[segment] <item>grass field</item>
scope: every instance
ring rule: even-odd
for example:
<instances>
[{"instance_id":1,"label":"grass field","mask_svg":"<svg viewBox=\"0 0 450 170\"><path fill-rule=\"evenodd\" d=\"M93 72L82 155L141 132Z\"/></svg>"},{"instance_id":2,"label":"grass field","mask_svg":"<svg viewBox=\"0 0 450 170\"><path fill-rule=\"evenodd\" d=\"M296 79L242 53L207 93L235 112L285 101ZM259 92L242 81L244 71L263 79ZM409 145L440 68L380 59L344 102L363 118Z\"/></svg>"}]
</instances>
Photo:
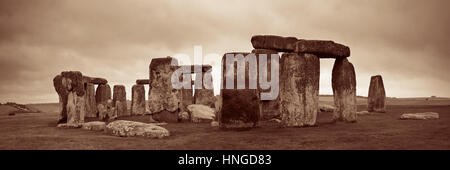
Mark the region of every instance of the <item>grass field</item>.
<instances>
[{"instance_id":1,"label":"grass field","mask_svg":"<svg viewBox=\"0 0 450 170\"><path fill-rule=\"evenodd\" d=\"M130 137L126 138L111 136L102 132L88 131L80 129L56 129L56 123L58 115L58 104L39 104L29 105L43 111L39 113L26 113L9 116L5 114L0 114L0 149L238 149L242 150L277 149L396 149L450 149L450 106L448 102L427 103L423 100L413 101L396 99L398 103L388 102L387 113L379 113L372 115L358 116L358 123L330 123L331 113L319 112L318 126L305 128L280 128L276 122L261 122L261 127L246 131L222 131L212 127L207 123L196 124L192 123L171 123L164 126L171 132L171 136L163 139L150 139L138 137ZM410 112L424 112L431 111L440 113L440 120L398 120L400 114ZM145 122L149 120L148 116L125 117L125 119ZM357 110L365 110L366 105L359 105Z\"/></svg>"}]
</instances>

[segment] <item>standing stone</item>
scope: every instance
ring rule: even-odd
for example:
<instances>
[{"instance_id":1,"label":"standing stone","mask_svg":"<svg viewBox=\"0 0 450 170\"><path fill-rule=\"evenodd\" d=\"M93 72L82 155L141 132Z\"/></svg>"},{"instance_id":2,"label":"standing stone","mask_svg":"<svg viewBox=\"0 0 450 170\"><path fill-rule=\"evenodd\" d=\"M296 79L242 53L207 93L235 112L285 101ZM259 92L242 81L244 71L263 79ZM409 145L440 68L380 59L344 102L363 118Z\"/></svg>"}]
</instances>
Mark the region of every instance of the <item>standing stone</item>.
<instances>
[{"instance_id":1,"label":"standing stone","mask_svg":"<svg viewBox=\"0 0 450 170\"><path fill-rule=\"evenodd\" d=\"M62 75L58 75L54 77L53 81L55 90L58 94L59 98L59 117L58 124L61 123L66 123L67 121L67 108L66 110L68 94L69 93L67 89L62 83L62 79L63 79Z\"/></svg>"},{"instance_id":2,"label":"standing stone","mask_svg":"<svg viewBox=\"0 0 450 170\"><path fill-rule=\"evenodd\" d=\"M214 108L214 104L215 100L214 93L212 76L211 75L211 70L208 70L210 71L199 73L197 73L196 76L201 76L203 77L202 80L203 80L201 89L199 89L196 87L194 96L195 104L200 104L208 106ZM206 76L208 76L212 78L210 80L205 80L204 78ZM209 87L210 89L206 88ZM198 79L197 77L196 80ZM206 83L206 87L205 85Z\"/></svg>"},{"instance_id":3,"label":"standing stone","mask_svg":"<svg viewBox=\"0 0 450 170\"><path fill-rule=\"evenodd\" d=\"M84 86L84 80L81 72L77 71L65 71L67 72L62 72L60 77L55 77L54 81L61 80L61 84L56 87L58 93L62 91L60 99L64 98L67 91L67 100L65 106L65 108L63 103L62 105L64 108L60 110L66 112L66 118L62 117L58 123L63 123L65 118L67 125L72 126L72 125L77 126L84 122L84 118L86 110L85 105L86 107L85 98L86 92ZM60 114L64 117L64 112ZM60 83L55 83L58 84Z\"/></svg>"},{"instance_id":4,"label":"standing stone","mask_svg":"<svg viewBox=\"0 0 450 170\"><path fill-rule=\"evenodd\" d=\"M280 115L280 99L279 94L276 99L272 100L260 100L260 118L266 120L276 117ZM262 74L259 71L260 60L259 55L262 54L266 54L267 56L267 75L266 75L268 82L272 82L271 72L271 68L274 67L278 67L279 69L279 63L271 63L271 56L272 54L276 54L279 58L278 52L273 50L265 49L255 49L251 52L256 54L258 59L258 75ZM262 89L259 85L261 84L258 84L259 93L268 93L272 90L270 89ZM260 77L258 76L258 82ZM275 75L279 77L279 72L278 75ZM279 81L278 84L279 86Z\"/></svg>"},{"instance_id":5,"label":"standing stone","mask_svg":"<svg viewBox=\"0 0 450 170\"><path fill-rule=\"evenodd\" d=\"M145 112L145 90L144 85L133 85L132 88L132 92L131 111L131 115L143 115Z\"/></svg>"},{"instance_id":6,"label":"standing stone","mask_svg":"<svg viewBox=\"0 0 450 170\"><path fill-rule=\"evenodd\" d=\"M237 65L239 64L234 64L234 67L230 66L232 68L227 68L226 63L226 58L227 54L248 56L251 53L228 53L223 56L222 61L223 65L222 67L224 70L222 76L222 81L223 85L221 90L222 102L222 107L219 114L218 118L219 124L221 128L248 128L256 126L258 123L260 114L259 105L259 94L257 89L250 89L249 86L249 69L249 65L247 61L245 65L246 66L245 83L246 84L245 89L237 89ZM234 89L226 89L226 75L230 76L234 76ZM252 72L256 72L258 70L251 70ZM234 72L230 71L233 70Z\"/></svg>"},{"instance_id":7,"label":"standing stone","mask_svg":"<svg viewBox=\"0 0 450 170\"><path fill-rule=\"evenodd\" d=\"M332 85L336 109L334 109L333 119L336 121L355 122L357 121L356 106L356 77L354 68L352 64L345 58L339 58L341 59L336 59L334 65L332 73Z\"/></svg>"},{"instance_id":8,"label":"standing stone","mask_svg":"<svg viewBox=\"0 0 450 170\"><path fill-rule=\"evenodd\" d=\"M150 82L150 80L148 79L137 79L136 82L136 84L140 85L149 84Z\"/></svg>"},{"instance_id":9,"label":"standing stone","mask_svg":"<svg viewBox=\"0 0 450 170\"><path fill-rule=\"evenodd\" d=\"M86 83L85 85L86 89L85 102L86 100L86 117L97 117L97 108L95 96L95 89L94 84L90 83Z\"/></svg>"},{"instance_id":10,"label":"standing stone","mask_svg":"<svg viewBox=\"0 0 450 170\"><path fill-rule=\"evenodd\" d=\"M101 104L106 104L107 100L111 99L111 89L109 85L107 84L101 84L97 86L95 98L97 104L103 103Z\"/></svg>"},{"instance_id":11,"label":"standing stone","mask_svg":"<svg viewBox=\"0 0 450 170\"><path fill-rule=\"evenodd\" d=\"M153 58L150 64L149 69L149 74L150 84L148 104L150 113L152 113L154 117L158 114L168 114L164 116L160 115L161 121L166 121L163 119L168 118L166 122L172 121L178 119L178 114L181 110L181 90L172 87L171 79L172 75L178 67L171 66L172 58L168 57L166 58ZM179 65L176 59L174 60L175 65Z\"/></svg>"},{"instance_id":12,"label":"standing stone","mask_svg":"<svg viewBox=\"0 0 450 170\"><path fill-rule=\"evenodd\" d=\"M98 110L99 114L99 119L105 121L109 121L113 120L117 118L117 111L115 107L113 107L113 101L110 99L108 99L105 103L101 103L97 105Z\"/></svg>"},{"instance_id":13,"label":"standing stone","mask_svg":"<svg viewBox=\"0 0 450 170\"><path fill-rule=\"evenodd\" d=\"M295 127L312 126L316 125L317 111L318 113L319 86L320 66L319 59L316 55L305 53L283 53L281 60L281 64L280 86L281 112L283 125L289 127Z\"/></svg>"},{"instance_id":14,"label":"standing stone","mask_svg":"<svg viewBox=\"0 0 450 170\"><path fill-rule=\"evenodd\" d=\"M121 85L114 85L113 90L113 104L117 111L117 116L120 117L124 116L128 116L130 115L127 111L126 97L125 86Z\"/></svg>"},{"instance_id":15,"label":"standing stone","mask_svg":"<svg viewBox=\"0 0 450 170\"><path fill-rule=\"evenodd\" d=\"M186 81L186 83L188 83L190 88L189 89L185 89L184 86L182 87L181 92L181 104L182 104L181 108L182 112L187 112L187 106L194 104L193 89L192 84L193 86L192 76L193 75L190 74L186 75L190 81ZM185 83L184 80L183 83ZM181 78L183 78L182 76Z\"/></svg>"},{"instance_id":16,"label":"standing stone","mask_svg":"<svg viewBox=\"0 0 450 170\"><path fill-rule=\"evenodd\" d=\"M368 111L371 112L384 112L386 111L385 106L386 97L385 90L383 82L381 75L375 75L377 76L372 76L371 78L369 90L368 99Z\"/></svg>"}]
</instances>

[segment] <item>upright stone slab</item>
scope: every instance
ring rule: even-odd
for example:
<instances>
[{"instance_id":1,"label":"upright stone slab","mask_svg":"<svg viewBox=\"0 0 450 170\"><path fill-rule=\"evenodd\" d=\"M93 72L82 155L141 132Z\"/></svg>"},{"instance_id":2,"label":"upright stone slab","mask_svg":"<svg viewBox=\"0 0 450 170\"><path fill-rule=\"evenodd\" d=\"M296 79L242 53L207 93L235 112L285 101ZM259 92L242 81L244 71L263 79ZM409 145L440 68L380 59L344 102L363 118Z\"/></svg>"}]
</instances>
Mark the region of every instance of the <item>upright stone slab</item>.
<instances>
[{"instance_id":1,"label":"upright stone slab","mask_svg":"<svg viewBox=\"0 0 450 170\"><path fill-rule=\"evenodd\" d=\"M267 100L261 99L260 102L260 118L266 120L273 119L271 118L278 117L280 114L280 100L279 93L275 100ZM264 53L267 57L267 74L266 76L268 81L270 82L272 81L271 72L271 68L274 67L278 67L278 71L280 67L278 63L272 63L271 60L271 55L275 53L277 57L280 58L277 51L273 50L265 49L254 49L251 53L255 53L258 59L258 68L260 65L260 60L259 55ZM270 89L263 89L261 88L259 82L258 85L259 93L268 93L272 90ZM258 69L258 82L261 74L259 71L259 67ZM279 71L277 75L278 78L280 76ZM278 85L280 84L278 80Z\"/></svg>"},{"instance_id":2,"label":"upright stone slab","mask_svg":"<svg viewBox=\"0 0 450 170\"><path fill-rule=\"evenodd\" d=\"M201 79L203 80L201 89L197 89L199 88L195 87L194 97L195 101L195 104L200 104L208 106L212 108L214 108L215 97L214 96L213 82L211 72L211 70L209 70L209 71L196 74L196 76L200 76L204 77ZM207 80L206 80L203 78L207 76L211 77L211 79ZM198 79L197 77L196 80ZM205 85L206 83L206 87Z\"/></svg>"},{"instance_id":3,"label":"upright stone slab","mask_svg":"<svg viewBox=\"0 0 450 170\"><path fill-rule=\"evenodd\" d=\"M193 75L189 74L186 76L189 77L190 80L185 82L188 83L190 88L188 89L187 87L185 90L184 86L182 87L181 92L181 101L182 103L181 112L187 112L187 106L194 104L193 89L192 84L193 86L192 76Z\"/></svg>"},{"instance_id":4,"label":"upright stone slab","mask_svg":"<svg viewBox=\"0 0 450 170\"><path fill-rule=\"evenodd\" d=\"M86 107L86 117L92 117L90 118L97 117L97 108L95 96L95 89L94 84L90 83L85 83L86 93L85 97Z\"/></svg>"},{"instance_id":5,"label":"upright stone slab","mask_svg":"<svg viewBox=\"0 0 450 170\"><path fill-rule=\"evenodd\" d=\"M335 121L356 122L357 118L356 110L357 112L356 103L356 77L354 68L352 64L345 58L339 58L341 59L336 59L333 67L332 76L332 85L334 97L334 101L336 108L334 111L333 118Z\"/></svg>"},{"instance_id":6,"label":"upright stone slab","mask_svg":"<svg viewBox=\"0 0 450 170\"><path fill-rule=\"evenodd\" d=\"M178 120L178 114L181 110L181 90L173 88L171 81L171 77L178 67L171 66L172 58L168 57L166 58L153 58L150 64L149 69L149 78L150 82L149 97L148 106L149 104L149 111L156 117L160 117L162 121L170 122L168 121ZM174 65L178 65L177 59L174 59ZM156 116L158 114L168 114L163 116L162 115Z\"/></svg>"},{"instance_id":7,"label":"upright stone slab","mask_svg":"<svg viewBox=\"0 0 450 170\"><path fill-rule=\"evenodd\" d=\"M281 58L281 66L282 66L280 78L280 88L281 110L282 122L284 126L291 127L295 127L312 126L316 125L316 121L318 109L319 93L319 86L320 66L319 59L316 55L305 53L284 53Z\"/></svg>"},{"instance_id":8,"label":"upright stone slab","mask_svg":"<svg viewBox=\"0 0 450 170\"><path fill-rule=\"evenodd\" d=\"M132 88L132 92L131 111L131 115L141 115L145 114L145 90L144 85L133 85Z\"/></svg>"},{"instance_id":9,"label":"upright stone slab","mask_svg":"<svg viewBox=\"0 0 450 170\"><path fill-rule=\"evenodd\" d=\"M84 118L86 110L85 106L86 106L85 98L86 92L84 86L84 81L82 73L78 71L66 71L61 73L61 75L56 76L53 80L55 88L59 96L60 104L61 107L60 112L61 117L58 123L67 123L67 125L74 126L81 125L79 124L84 123Z\"/></svg>"},{"instance_id":10,"label":"upright stone slab","mask_svg":"<svg viewBox=\"0 0 450 170\"><path fill-rule=\"evenodd\" d=\"M113 104L117 111L117 116L120 117L125 116L129 116L130 114L127 110L126 97L125 86L121 85L114 85L113 92Z\"/></svg>"},{"instance_id":11,"label":"upright stone slab","mask_svg":"<svg viewBox=\"0 0 450 170\"><path fill-rule=\"evenodd\" d=\"M101 104L99 103L105 104L110 98L111 100L111 89L109 85L107 84L101 84L97 86L96 93L95 98L96 104Z\"/></svg>"},{"instance_id":12,"label":"upright stone slab","mask_svg":"<svg viewBox=\"0 0 450 170\"><path fill-rule=\"evenodd\" d=\"M384 112L386 111L385 106L386 97L385 90L383 82L381 75L375 75L377 76L372 76L371 79L369 88L368 101L368 111L371 112Z\"/></svg>"},{"instance_id":13,"label":"upright stone slab","mask_svg":"<svg viewBox=\"0 0 450 170\"><path fill-rule=\"evenodd\" d=\"M295 50L295 44L298 40L297 38L293 37L285 37L273 35L256 35L251 38L251 42L254 48L257 49L266 49L273 50L281 52L291 52Z\"/></svg>"},{"instance_id":14,"label":"upright stone slab","mask_svg":"<svg viewBox=\"0 0 450 170\"><path fill-rule=\"evenodd\" d=\"M237 89L237 66L236 62L233 67L230 65L227 69L226 62L226 58L227 54L236 55L241 55L246 58L250 53L226 53L222 59L223 67L222 81L223 85L221 90L222 102L222 107L218 116L219 124L220 128L250 128L256 126L258 123L260 114L259 105L259 96L257 88L253 89L249 89L249 82L250 78L248 72L249 74L249 65L247 62L245 65L246 74L245 75L245 84L246 84L244 89ZM230 89L226 89L227 76L234 76L234 88ZM256 70L252 70L251 72L257 72Z\"/></svg>"}]
</instances>

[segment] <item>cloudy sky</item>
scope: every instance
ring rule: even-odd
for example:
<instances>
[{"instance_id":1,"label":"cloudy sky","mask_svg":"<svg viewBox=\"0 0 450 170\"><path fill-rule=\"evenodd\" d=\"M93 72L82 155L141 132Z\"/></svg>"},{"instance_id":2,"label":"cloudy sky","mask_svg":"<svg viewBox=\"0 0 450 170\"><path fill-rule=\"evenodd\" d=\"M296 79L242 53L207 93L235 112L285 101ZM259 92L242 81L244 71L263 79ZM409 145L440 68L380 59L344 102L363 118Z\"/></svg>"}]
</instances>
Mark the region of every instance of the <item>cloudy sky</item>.
<instances>
[{"instance_id":1,"label":"cloudy sky","mask_svg":"<svg viewBox=\"0 0 450 170\"><path fill-rule=\"evenodd\" d=\"M129 100L131 87L137 78L148 78L148 67L152 58L171 56L177 53L193 55L194 45L202 45L203 54L253 50L249 39L253 34L271 34L309 39L333 40L351 47L351 55L349 59L355 66L357 77L357 95L367 96L370 76L379 74L383 76L387 95L392 97L441 96L450 97L450 13L448 9L450 1L396 0L359 0L269 1L259 0L249 1L211 0L165 1L75 0L44 0L36 1L14 0L1 0L0 5L0 102L13 101L22 103L57 102L58 98L52 83L53 77L65 70L78 70L86 75L107 78L111 85L122 84L126 86ZM333 59L321 60L320 94L331 94L331 74ZM213 65L215 70L220 70L219 63L221 58L210 58L203 61ZM215 84L220 81L220 77L214 76Z\"/></svg>"}]
</instances>

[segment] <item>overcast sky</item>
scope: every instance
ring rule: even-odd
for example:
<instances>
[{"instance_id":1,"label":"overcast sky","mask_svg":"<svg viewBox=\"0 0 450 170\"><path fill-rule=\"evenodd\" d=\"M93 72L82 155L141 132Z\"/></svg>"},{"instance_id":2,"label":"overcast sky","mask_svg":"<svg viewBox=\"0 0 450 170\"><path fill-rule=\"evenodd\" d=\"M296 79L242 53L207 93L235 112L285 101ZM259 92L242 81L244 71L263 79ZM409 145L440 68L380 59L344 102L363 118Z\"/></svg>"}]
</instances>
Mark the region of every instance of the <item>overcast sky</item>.
<instances>
[{"instance_id":1,"label":"overcast sky","mask_svg":"<svg viewBox=\"0 0 450 170\"><path fill-rule=\"evenodd\" d=\"M149 77L147 69L152 58L171 56L179 52L193 55L194 45L202 45L203 54L212 53L223 54L227 52L252 50L250 39L252 35L263 34L272 34L284 36L294 36L298 38L331 40L349 46L351 50L350 62L354 63L357 79L357 95L367 96L370 76L379 74L383 76L387 95L392 97L441 96L450 97L450 13L448 9L450 1L398 0L384 0L275 1L229 1L206 1L146 1L95 0L89 1L74 0L32 1L13 0L8 1L2 0L0 6L0 102L12 101L21 103L58 102L58 97L53 87L52 78L63 70L79 70L85 75L107 78L111 85L122 84L126 86L128 100L131 95L130 90L136 79ZM334 59L323 59L321 65L320 94L331 94L331 72ZM219 70L220 58L204 60ZM215 85L221 78L214 75Z\"/></svg>"}]
</instances>

